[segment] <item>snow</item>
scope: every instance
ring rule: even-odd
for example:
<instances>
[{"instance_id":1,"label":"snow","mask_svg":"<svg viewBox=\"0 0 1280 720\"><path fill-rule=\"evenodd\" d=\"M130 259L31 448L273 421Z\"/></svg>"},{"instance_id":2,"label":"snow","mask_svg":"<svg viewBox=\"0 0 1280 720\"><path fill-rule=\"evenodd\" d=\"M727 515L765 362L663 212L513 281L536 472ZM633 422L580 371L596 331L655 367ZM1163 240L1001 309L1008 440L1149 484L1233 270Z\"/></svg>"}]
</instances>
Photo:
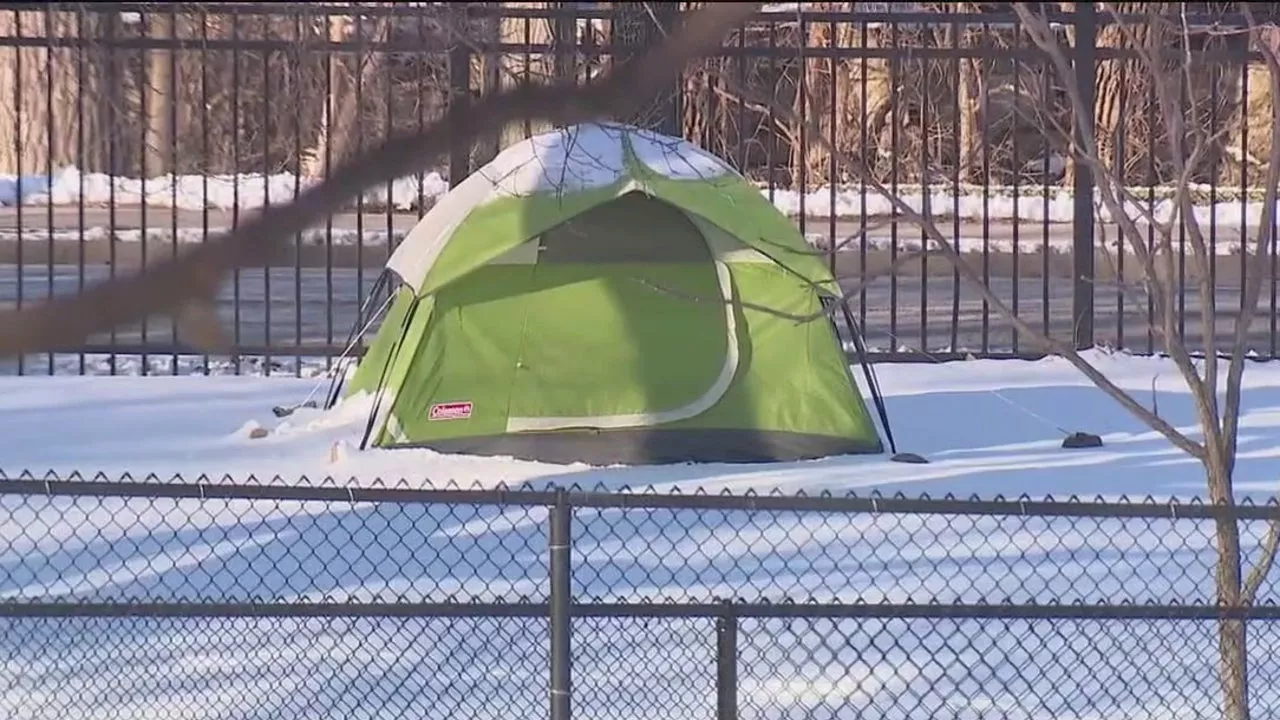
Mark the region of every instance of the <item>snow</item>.
<instances>
[{"instance_id":1,"label":"snow","mask_svg":"<svg viewBox=\"0 0 1280 720\"><path fill-rule=\"evenodd\" d=\"M918 186L901 186L895 196L918 213L929 207L934 218L956 218L978 221L1066 224L1073 222L1075 196L1070 190L1029 184L1018 186L962 186L958 188L937 185L926 192ZM791 217L890 217L898 214L890 200L868 187L865 192L857 188L834 188L827 186L803 193L777 189L773 190L773 205ZM1218 229L1247 229L1256 233L1266 204L1255 200L1234 199L1194 205L1195 218L1207 232L1211 223ZM1176 213L1171 188L1130 188L1135 200L1124 203L1125 217L1146 226L1148 214L1160 223L1169 223ZM1116 222L1117 216L1102 202L1102 193L1097 191L1093 200L1096 221L1109 224ZM1223 199L1240 193L1236 189L1215 188ZM1206 186L1191 188L1193 194L1208 195L1211 191Z\"/></svg>"},{"instance_id":2,"label":"snow","mask_svg":"<svg viewBox=\"0 0 1280 720\"><path fill-rule=\"evenodd\" d=\"M692 144L684 141L675 142L670 138L642 130L632 132L632 149L637 159L649 169L663 176L681 180L710 179L736 172L721 160Z\"/></svg>"},{"instance_id":3,"label":"snow","mask_svg":"<svg viewBox=\"0 0 1280 720\"><path fill-rule=\"evenodd\" d=\"M753 466L594 467L444 455L422 450L357 450L369 401L358 397L329 412L304 409L280 421L270 406L298 403L317 387L317 379L266 377L0 377L0 455L9 474L76 471L246 481L419 486L542 487L550 484L666 492L901 492L910 495L1181 497L1205 494L1197 464L1122 410L1061 359L880 365L877 369L899 447L929 456L931 465L896 464L879 455ZM1206 602L1212 587L1212 522L1172 518L1144 520L620 509L576 513L574 593L579 598L707 601L724 592L755 600L1096 602L1102 599ZM0 496L10 522L0 524L0 596L7 598L423 601L546 598L546 509L229 500L87 499ZM316 716L313 704L339 714L503 717L545 705L545 620L444 618L212 619L85 618L0 620L7 649L0 701L7 717L218 717L252 706L250 717ZM835 717L971 716L1002 707L1022 717L1204 717L1217 699L1212 621L1057 621L894 618L816 621L743 620L740 632L743 713L775 718L821 713ZM661 696L663 718L706 717L714 706L714 629L708 620L582 618L575 619L575 707L620 718L652 717ZM1280 362L1248 365L1237 492L1262 500L1280 488ZM1168 360L1091 350L1087 355L1105 374L1173 424L1195 432L1190 398ZM1104 448L1062 451L1060 429L1099 432ZM1250 629L1255 663L1271 663L1271 622ZM1278 691L1259 682L1252 700L1267 708ZM1251 524L1244 551L1255 557L1262 523ZM247 437L257 425L271 430L265 439ZM1274 580L1261 593L1275 598Z\"/></svg>"},{"instance_id":4,"label":"snow","mask_svg":"<svg viewBox=\"0 0 1280 720\"><path fill-rule=\"evenodd\" d=\"M143 205L187 210L218 209L253 210L269 204L282 204L320 180L287 173L254 173L211 175L165 175L144 179L83 172L72 165L50 175L0 176L0 205ZM496 193L520 195L550 188L583 189L612 183L623 170L619 127L606 123L582 125L570 132L552 131L515 144L502 151L485 169ZM627 128L638 157L653 170L675 178L713 177L732 171L722 161L689 143L636 128ZM393 180L367 191L363 200L370 206L408 210L429 206L449 191L447 179L440 169Z\"/></svg>"},{"instance_id":5,"label":"snow","mask_svg":"<svg viewBox=\"0 0 1280 720\"><path fill-rule=\"evenodd\" d=\"M900 465L880 456L856 456L790 464L616 468L569 467L493 458L441 455L425 450L356 450L368 411L359 397L326 412L305 408L280 421L270 408L324 396L328 381L317 364L306 365L304 378L218 375L231 369L215 361L213 375L200 375L199 359L193 357L178 376L0 376L0 453L7 471L91 472L197 476L295 480L300 476L416 485L454 483L483 486L571 481L584 485L799 491L869 489L927 493L1130 495L1204 494L1195 464L1120 408L1063 360L976 360L931 364L881 364L877 371L899 447L933 459L929 465ZM1237 488L1265 494L1280 488L1269 459L1280 454L1280 362L1251 362L1245 377L1245 414ZM1095 350L1087 355L1109 377L1148 406L1155 400L1162 416L1194 433L1194 417L1177 371L1166 359ZM1059 430L1101 432L1106 447L1083 452L1061 452ZM272 431L266 439L249 439L246 426L251 420ZM49 426L77 439L74 443L48 442ZM336 463L330 459L334 443L345 443L350 451ZM1131 474L1153 466L1163 468L1134 482ZM101 359L89 358L90 371L99 370ZM151 360L158 365L171 360L161 355Z\"/></svg>"},{"instance_id":6,"label":"snow","mask_svg":"<svg viewBox=\"0 0 1280 720\"><path fill-rule=\"evenodd\" d=\"M251 211L269 204L284 204L317 181L289 174L169 175L143 179L85 173L69 166L53 176L0 176L0 206L132 206L197 211L205 209ZM930 210L936 220L1069 224L1074 221L1074 196L1069 189L1028 183L1019 186L936 184L926 189L914 184L895 187L897 198L916 211ZM485 176L497 194L520 194L548 187L597 187L616 180L620 171L620 147L580 131L571 145L579 145L566 154L560 139L516 144L499 154ZM897 213L892 203L867 186L823 186L802 192L755 183L779 210L792 217L852 219L893 217ZM1196 220L1206 229L1257 232L1266 205L1237 188L1194 186ZM730 170L722 161L688 143L654 135L650 142L636 142L637 155L652 170L675 178L714 177ZM422 174L381 184L364 194L365 211L375 211L388 207L400 212L429 209L450 190L444 173L436 169ZM1136 201L1125 203L1127 217L1145 226L1148 214L1163 224L1175 216L1171 188L1129 188ZM1101 223L1113 223L1116 217L1103 205L1100 192L1094 195L1095 218ZM38 211L29 211L32 225L39 225ZM166 223L157 213L156 227L161 233Z\"/></svg>"},{"instance_id":7,"label":"snow","mask_svg":"<svg viewBox=\"0 0 1280 720\"><path fill-rule=\"evenodd\" d=\"M505 149L475 174L484 176L495 196L522 196L537 192L570 192L605 186L617 181L626 171L623 154L623 137L627 137L637 159L653 171L675 179L713 178L733 171L725 163L687 141L657 134L640 128L610 123L587 123L564 130L553 130L514 144Z\"/></svg>"},{"instance_id":8,"label":"snow","mask_svg":"<svg viewBox=\"0 0 1280 720\"><path fill-rule=\"evenodd\" d=\"M304 378L317 378L329 371L336 361L318 357L273 356L269 358L259 355L240 355L238 364L229 356L205 356L181 354L177 356L176 369L173 355L153 354L144 357L136 354L85 353L82 360L80 354L54 354L52 368L49 372L49 355L29 356L25 364L26 373L44 373L55 376L136 376L149 375L254 376L292 376ZM7 374L16 374L17 362L10 361Z\"/></svg>"},{"instance_id":9,"label":"snow","mask_svg":"<svg viewBox=\"0 0 1280 720\"><path fill-rule=\"evenodd\" d=\"M0 206L32 205L139 206L185 210L217 209L248 211L270 205L285 204L319 180L286 173L266 174L256 173L202 175L165 175L149 178L116 177L101 173L85 173L72 166L61 169L53 175L0 176ZM398 210L410 210L435 201L448 191L448 181L437 170L424 173L392 181L389 193L386 182L366 192L363 200L373 207L384 207L389 203Z\"/></svg>"},{"instance_id":10,"label":"snow","mask_svg":"<svg viewBox=\"0 0 1280 720\"><path fill-rule=\"evenodd\" d=\"M626 125L604 122L583 124L546 132L509 146L459 184L426 213L386 263L408 285L419 291L429 272L459 226L477 208L504 198L569 193L608 186L632 175L624 156L628 143L639 161L653 170L674 178L713 178L733 171L727 165L686 141Z\"/></svg>"},{"instance_id":11,"label":"snow","mask_svg":"<svg viewBox=\"0 0 1280 720\"><path fill-rule=\"evenodd\" d=\"M0 241L15 242L20 239L25 243L78 242L82 239L86 242L104 241L112 237L118 242L141 242L145 236L149 243L182 244L207 242L211 238L231 230L231 226L211 224L206 232L202 227L179 227L176 233L167 224L168 218L159 218L146 228L112 228L90 225L83 228L66 228L50 231L46 228L26 226L20 230L11 228L0 229ZM365 227L359 230L338 228L330 230L322 227L307 230L299 234L297 241L299 245L324 245L377 247L402 241L408 232ZM42 222L33 218L31 222Z\"/></svg>"},{"instance_id":12,"label":"snow","mask_svg":"<svg viewBox=\"0 0 1280 720\"><path fill-rule=\"evenodd\" d=\"M522 196L541 191L564 190L571 191L603 186L614 182L624 171L622 146L619 140L621 133L607 131L604 127L588 126L581 132L547 132L505 148L487 165L474 173L490 183L493 195Z\"/></svg>"}]
</instances>

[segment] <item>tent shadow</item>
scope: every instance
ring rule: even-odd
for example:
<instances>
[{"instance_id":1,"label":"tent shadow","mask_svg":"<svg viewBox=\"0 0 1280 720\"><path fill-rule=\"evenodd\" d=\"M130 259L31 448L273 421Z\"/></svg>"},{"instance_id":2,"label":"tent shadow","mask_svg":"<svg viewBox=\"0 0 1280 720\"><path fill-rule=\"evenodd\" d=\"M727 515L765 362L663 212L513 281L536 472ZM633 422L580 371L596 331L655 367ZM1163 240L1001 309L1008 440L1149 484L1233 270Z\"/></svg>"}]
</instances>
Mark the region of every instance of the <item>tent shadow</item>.
<instances>
[{"instance_id":1,"label":"tent shadow","mask_svg":"<svg viewBox=\"0 0 1280 720\"><path fill-rule=\"evenodd\" d=\"M586 489L676 492L835 493L928 495L1061 497L1178 496L1185 499L1205 495L1203 474L1195 461L1096 389L1085 387L1046 386L1002 391L1000 395L984 392L952 392L886 397L886 404L902 449L923 454L932 461L927 466L890 463L888 454L832 457L795 463L670 465L597 468L542 476L521 484L525 487L575 486ZM1265 498L1257 483L1277 483L1268 438L1254 428L1264 421L1280 426L1280 417L1266 409L1271 401L1280 400L1280 391L1259 390L1247 397L1237 477L1248 490L1237 490L1238 497ZM1189 395L1163 392L1157 396L1161 416L1195 439L1194 410ZM1104 447L1089 449L1062 449L1062 436L1077 429L1102 435Z\"/></svg>"}]
</instances>

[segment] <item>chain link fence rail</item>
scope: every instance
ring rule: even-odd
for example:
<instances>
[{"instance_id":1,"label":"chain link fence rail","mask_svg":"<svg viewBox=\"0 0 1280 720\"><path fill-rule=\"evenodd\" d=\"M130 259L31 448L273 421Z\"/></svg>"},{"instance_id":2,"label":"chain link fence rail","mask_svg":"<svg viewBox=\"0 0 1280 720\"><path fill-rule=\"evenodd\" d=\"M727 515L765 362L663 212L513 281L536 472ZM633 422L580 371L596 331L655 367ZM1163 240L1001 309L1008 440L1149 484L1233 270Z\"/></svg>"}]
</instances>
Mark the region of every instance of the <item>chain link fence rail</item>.
<instances>
[{"instance_id":1,"label":"chain link fence rail","mask_svg":"<svg viewBox=\"0 0 1280 720\"><path fill-rule=\"evenodd\" d=\"M545 487L416 489L311 483L18 477L0 482L0 712L5 718L554 718L1085 718L1221 718L1219 632L1227 624L1245 622L1248 704L1255 718L1280 712L1276 582L1268 576L1248 606L1223 606L1215 601L1215 532L1221 522L1238 528L1245 568L1264 556L1277 506L1114 501L692 494Z\"/></svg>"}]
</instances>

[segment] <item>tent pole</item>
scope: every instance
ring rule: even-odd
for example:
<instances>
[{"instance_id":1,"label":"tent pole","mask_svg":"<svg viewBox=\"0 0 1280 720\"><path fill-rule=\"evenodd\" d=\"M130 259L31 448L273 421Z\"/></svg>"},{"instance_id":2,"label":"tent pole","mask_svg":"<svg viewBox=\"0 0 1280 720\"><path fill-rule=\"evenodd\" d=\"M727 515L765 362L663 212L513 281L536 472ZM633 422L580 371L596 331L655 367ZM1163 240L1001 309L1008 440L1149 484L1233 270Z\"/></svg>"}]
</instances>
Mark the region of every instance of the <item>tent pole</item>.
<instances>
[{"instance_id":1,"label":"tent pole","mask_svg":"<svg viewBox=\"0 0 1280 720\"><path fill-rule=\"evenodd\" d=\"M858 361L862 368L871 394L890 446L891 460L905 463L922 464L928 462L922 456L912 453L898 453L889 420L886 405L873 369L868 361L865 345L861 336L861 331L848 305L847 299L839 299L842 313L849 327Z\"/></svg>"},{"instance_id":2,"label":"tent pole","mask_svg":"<svg viewBox=\"0 0 1280 720\"><path fill-rule=\"evenodd\" d=\"M365 450L372 434L374 427L385 393L385 384L389 371L398 358L399 354L403 347L404 333L411 323L419 306L420 300L415 300L406 313L401 326L398 340L383 369L379 376L374 400L366 426L359 446L359 450Z\"/></svg>"},{"instance_id":3,"label":"tent pole","mask_svg":"<svg viewBox=\"0 0 1280 720\"><path fill-rule=\"evenodd\" d=\"M355 340L357 332L364 324L366 314L371 306L374 298L384 287L390 274L388 269L384 267L371 290L365 301L358 310L356 318L350 329L344 345L347 349L338 359L339 365L345 360L346 354ZM329 409L336 403L338 394L343 384L342 373L336 371L331 379L328 393L326 398L325 409Z\"/></svg>"}]
</instances>

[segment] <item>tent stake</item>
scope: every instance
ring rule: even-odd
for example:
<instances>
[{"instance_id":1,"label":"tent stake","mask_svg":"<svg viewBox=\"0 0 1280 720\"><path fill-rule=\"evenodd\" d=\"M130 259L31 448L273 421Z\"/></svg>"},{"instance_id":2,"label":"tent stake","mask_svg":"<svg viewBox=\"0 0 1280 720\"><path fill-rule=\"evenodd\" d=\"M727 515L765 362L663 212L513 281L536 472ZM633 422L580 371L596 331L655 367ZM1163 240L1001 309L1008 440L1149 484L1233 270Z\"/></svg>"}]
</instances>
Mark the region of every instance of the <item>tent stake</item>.
<instances>
[{"instance_id":1,"label":"tent stake","mask_svg":"<svg viewBox=\"0 0 1280 720\"><path fill-rule=\"evenodd\" d=\"M1103 441L1099 435L1077 431L1064 438L1061 447L1065 449L1080 449L1102 447Z\"/></svg>"}]
</instances>

